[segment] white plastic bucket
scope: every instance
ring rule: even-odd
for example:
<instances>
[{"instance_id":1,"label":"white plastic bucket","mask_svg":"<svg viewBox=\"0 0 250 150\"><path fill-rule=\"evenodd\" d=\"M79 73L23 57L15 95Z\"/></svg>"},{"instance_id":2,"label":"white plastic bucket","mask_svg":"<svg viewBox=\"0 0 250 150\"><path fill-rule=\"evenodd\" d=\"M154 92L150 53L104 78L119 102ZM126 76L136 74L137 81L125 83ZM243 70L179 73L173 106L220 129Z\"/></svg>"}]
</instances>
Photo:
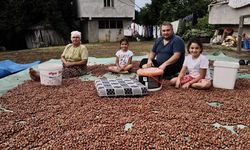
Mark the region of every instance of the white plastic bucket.
<instances>
[{"instance_id":1,"label":"white plastic bucket","mask_svg":"<svg viewBox=\"0 0 250 150\"><path fill-rule=\"evenodd\" d=\"M61 85L62 83L62 69L63 69L62 65L58 64L50 64L48 63L46 64L47 63L38 65L38 69L40 73L40 78L41 84L46 85Z\"/></svg>"},{"instance_id":2,"label":"white plastic bucket","mask_svg":"<svg viewBox=\"0 0 250 150\"><path fill-rule=\"evenodd\" d=\"M239 64L234 62L219 61L215 61L214 64L214 71L213 82L213 86L217 88L230 89L234 89L235 83L237 77L238 67L239 69Z\"/></svg>"}]
</instances>

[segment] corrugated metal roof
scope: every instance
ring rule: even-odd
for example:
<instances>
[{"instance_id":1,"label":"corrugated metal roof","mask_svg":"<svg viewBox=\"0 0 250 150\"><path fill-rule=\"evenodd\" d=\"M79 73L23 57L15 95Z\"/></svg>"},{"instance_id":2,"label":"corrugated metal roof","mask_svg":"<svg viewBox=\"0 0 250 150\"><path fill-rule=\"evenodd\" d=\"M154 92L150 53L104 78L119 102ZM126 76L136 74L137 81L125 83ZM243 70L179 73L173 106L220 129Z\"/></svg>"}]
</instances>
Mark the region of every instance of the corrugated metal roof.
<instances>
[{"instance_id":1,"label":"corrugated metal roof","mask_svg":"<svg viewBox=\"0 0 250 150\"><path fill-rule=\"evenodd\" d=\"M228 5L233 8L238 8L243 7L250 4L250 0L229 0L229 4Z\"/></svg>"}]
</instances>

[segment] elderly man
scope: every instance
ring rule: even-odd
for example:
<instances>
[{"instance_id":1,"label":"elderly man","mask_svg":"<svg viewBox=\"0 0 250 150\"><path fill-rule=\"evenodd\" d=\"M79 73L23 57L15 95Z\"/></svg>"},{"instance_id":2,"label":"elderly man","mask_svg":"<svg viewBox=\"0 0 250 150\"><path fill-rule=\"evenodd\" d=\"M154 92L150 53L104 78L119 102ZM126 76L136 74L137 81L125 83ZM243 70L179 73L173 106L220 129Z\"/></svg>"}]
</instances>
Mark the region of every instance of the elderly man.
<instances>
[{"instance_id":1,"label":"elderly man","mask_svg":"<svg viewBox=\"0 0 250 150\"><path fill-rule=\"evenodd\" d=\"M161 26L161 30L162 36L157 39L156 40L151 51L150 52L147 59L142 59L141 63L140 64L140 68L144 68L153 67L151 66L157 67L160 69L164 70L164 78L170 79L172 77L178 73L181 69L184 61L185 55L185 45L183 40L178 36L174 34L172 24L167 22L163 22Z\"/></svg>"}]
</instances>

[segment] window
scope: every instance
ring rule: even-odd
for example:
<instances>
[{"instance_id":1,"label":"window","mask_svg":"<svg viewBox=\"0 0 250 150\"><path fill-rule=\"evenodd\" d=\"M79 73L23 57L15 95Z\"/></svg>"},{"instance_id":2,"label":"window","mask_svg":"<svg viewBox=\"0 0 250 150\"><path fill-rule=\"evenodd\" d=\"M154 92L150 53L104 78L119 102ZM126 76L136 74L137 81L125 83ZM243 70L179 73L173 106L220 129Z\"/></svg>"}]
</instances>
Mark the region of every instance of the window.
<instances>
[{"instance_id":1,"label":"window","mask_svg":"<svg viewBox=\"0 0 250 150\"><path fill-rule=\"evenodd\" d=\"M121 21L117 21L117 28L123 28L123 22Z\"/></svg>"},{"instance_id":2,"label":"window","mask_svg":"<svg viewBox=\"0 0 250 150\"><path fill-rule=\"evenodd\" d=\"M99 27L100 29L104 29L109 28L109 21L99 21Z\"/></svg>"},{"instance_id":3,"label":"window","mask_svg":"<svg viewBox=\"0 0 250 150\"><path fill-rule=\"evenodd\" d=\"M118 29L116 28L121 29L123 28L123 24L122 20L103 20L99 21L99 29Z\"/></svg>"},{"instance_id":4,"label":"window","mask_svg":"<svg viewBox=\"0 0 250 150\"><path fill-rule=\"evenodd\" d=\"M116 21L110 21L110 28L116 28Z\"/></svg>"},{"instance_id":5,"label":"window","mask_svg":"<svg viewBox=\"0 0 250 150\"><path fill-rule=\"evenodd\" d=\"M104 0L104 7L114 7L114 0Z\"/></svg>"}]
</instances>

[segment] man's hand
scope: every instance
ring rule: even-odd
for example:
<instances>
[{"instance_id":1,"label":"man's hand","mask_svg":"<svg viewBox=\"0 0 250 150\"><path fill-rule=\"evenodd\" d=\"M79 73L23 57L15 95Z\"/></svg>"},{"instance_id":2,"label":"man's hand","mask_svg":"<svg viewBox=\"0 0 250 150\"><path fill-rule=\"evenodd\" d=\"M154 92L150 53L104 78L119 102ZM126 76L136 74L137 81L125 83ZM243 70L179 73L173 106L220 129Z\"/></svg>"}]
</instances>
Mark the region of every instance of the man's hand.
<instances>
[{"instance_id":1,"label":"man's hand","mask_svg":"<svg viewBox=\"0 0 250 150\"><path fill-rule=\"evenodd\" d=\"M166 67L173 64L177 62L181 56L181 53L177 52L175 52L173 56L172 56L162 64L159 66L160 69L165 70Z\"/></svg>"},{"instance_id":2,"label":"man's hand","mask_svg":"<svg viewBox=\"0 0 250 150\"><path fill-rule=\"evenodd\" d=\"M146 65L145 63L142 67L143 68L149 68L153 66L153 62L150 60L148 60Z\"/></svg>"},{"instance_id":3,"label":"man's hand","mask_svg":"<svg viewBox=\"0 0 250 150\"><path fill-rule=\"evenodd\" d=\"M167 65L165 65L164 63L157 68L164 70L165 70L165 69Z\"/></svg>"},{"instance_id":4,"label":"man's hand","mask_svg":"<svg viewBox=\"0 0 250 150\"><path fill-rule=\"evenodd\" d=\"M145 64L141 67L144 68L149 68L153 66L154 66L153 63L152 59L153 61L155 57L155 53L151 51L148 56L147 64Z\"/></svg>"}]
</instances>

